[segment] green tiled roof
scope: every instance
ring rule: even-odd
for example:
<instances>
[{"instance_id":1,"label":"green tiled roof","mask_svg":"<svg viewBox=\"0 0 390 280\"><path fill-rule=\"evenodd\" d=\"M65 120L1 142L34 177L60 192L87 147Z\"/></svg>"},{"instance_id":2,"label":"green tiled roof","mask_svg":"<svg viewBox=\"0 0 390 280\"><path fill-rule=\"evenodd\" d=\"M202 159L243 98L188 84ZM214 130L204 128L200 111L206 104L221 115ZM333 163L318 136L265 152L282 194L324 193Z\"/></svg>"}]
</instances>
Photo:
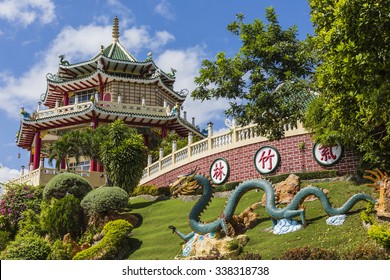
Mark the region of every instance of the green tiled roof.
<instances>
[{"instance_id":1,"label":"green tiled roof","mask_svg":"<svg viewBox=\"0 0 390 280\"><path fill-rule=\"evenodd\" d=\"M115 41L103 50L103 55L104 55L109 58L116 60L127 61L132 62L136 62L137 60L128 52L120 45L119 41Z\"/></svg>"}]
</instances>

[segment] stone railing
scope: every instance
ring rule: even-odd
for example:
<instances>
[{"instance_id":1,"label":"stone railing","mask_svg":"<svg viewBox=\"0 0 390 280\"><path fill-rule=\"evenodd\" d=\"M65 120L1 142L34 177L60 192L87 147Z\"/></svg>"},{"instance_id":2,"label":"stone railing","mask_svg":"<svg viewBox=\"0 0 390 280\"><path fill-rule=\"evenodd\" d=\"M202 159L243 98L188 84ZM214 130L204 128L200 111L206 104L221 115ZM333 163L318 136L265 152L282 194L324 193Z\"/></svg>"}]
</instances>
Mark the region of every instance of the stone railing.
<instances>
[{"instance_id":1,"label":"stone railing","mask_svg":"<svg viewBox=\"0 0 390 280\"><path fill-rule=\"evenodd\" d=\"M37 111L37 119L45 118L50 117L54 117L59 115L63 115L69 113L75 113L89 108L92 106L92 102L84 102L86 103L81 103L77 104L64 106L58 107L52 109L42 110Z\"/></svg>"},{"instance_id":2,"label":"stone railing","mask_svg":"<svg viewBox=\"0 0 390 280\"><path fill-rule=\"evenodd\" d=\"M45 185L53 177L61 172L65 172L65 170L58 171L58 170L50 168L41 167L31 171L17 178L8 181L8 183L20 183L18 184L24 183L29 184L35 186L41 185ZM80 175L89 181L92 187L97 187L105 184L105 178L104 173L100 172L78 171L70 171L79 175Z\"/></svg>"},{"instance_id":3,"label":"stone railing","mask_svg":"<svg viewBox=\"0 0 390 280\"><path fill-rule=\"evenodd\" d=\"M217 135L213 135L212 124L210 123L208 128L209 134L208 138L192 143L192 135L189 134L188 145L180 150L176 150L176 143L173 143L172 148L173 152L165 157L160 149L160 157L158 161L153 162L149 156L148 165L144 170L144 172L140 184L144 184L156 178L165 173L199 159L221 152L256 143L267 141L267 139L259 134L255 124L243 127L236 127L226 132L221 133ZM285 127L285 137L293 136L307 133L300 123L295 127Z\"/></svg>"}]
</instances>

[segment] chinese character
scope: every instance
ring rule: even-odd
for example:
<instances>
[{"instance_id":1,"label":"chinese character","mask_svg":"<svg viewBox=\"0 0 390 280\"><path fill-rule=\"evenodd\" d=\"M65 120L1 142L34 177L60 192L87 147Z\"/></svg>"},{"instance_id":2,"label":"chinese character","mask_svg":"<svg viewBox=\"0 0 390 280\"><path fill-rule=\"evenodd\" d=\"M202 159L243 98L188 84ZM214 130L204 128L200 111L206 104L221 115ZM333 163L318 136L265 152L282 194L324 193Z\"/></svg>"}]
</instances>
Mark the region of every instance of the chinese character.
<instances>
[{"instance_id":1,"label":"chinese character","mask_svg":"<svg viewBox=\"0 0 390 280\"><path fill-rule=\"evenodd\" d=\"M272 150L270 149L268 149L268 153L269 154L265 155L266 151L263 151L259 160L259 163L262 162L262 169L264 169L267 161L269 162L268 169L269 170L271 170L273 165L272 158L273 157L276 155L274 154L271 155Z\"/></svg>"},{"instance_id":2,"label":"chinese character","mask_svg":"<svg viewBox=\"0 0 390 280\"><path fill-rule=\"evenodd\" d=\"M323 146L319 148L320 152L321 152L321 156L320 160L323 161L327 161L332 159L334 160L336 159L336 155L333 154L333 147L331 146Z\"/></svg>"},{"instance_id":3,"label":"chinese character","mask_svg":"<svg viewBox=\"0 0 390 280\"><path fill-rule=\"evenodd\" d=\"M223 162L217 162L214 169L213 168L214 175L213 173L213 178L217 180L221 181L225 175L224 170L223 172L224 167L222 163Z\"/></svg>"}]
</instances>

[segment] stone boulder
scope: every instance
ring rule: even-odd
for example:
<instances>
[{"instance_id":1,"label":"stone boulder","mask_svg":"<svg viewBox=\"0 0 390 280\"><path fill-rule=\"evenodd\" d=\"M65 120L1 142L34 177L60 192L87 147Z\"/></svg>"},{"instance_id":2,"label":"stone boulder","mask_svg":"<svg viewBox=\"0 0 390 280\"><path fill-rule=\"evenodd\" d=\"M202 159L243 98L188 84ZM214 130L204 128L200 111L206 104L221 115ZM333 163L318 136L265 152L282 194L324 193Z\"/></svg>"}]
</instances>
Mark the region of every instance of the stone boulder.
<instances>
[{"instance_id":1,"label":"stone boulder","mask_svg":"<svg viewBox=\"0 0 390 280\"><path fill-rule=\"evenodd\" d=\"M287 179L274 185L275 195L275 202L276 204L280 204L282 203L286 204L290 203L293 198L300 189L300 179L297 175L293 174L290 174ZM262 198L262 204L265 205L266 199L265 193Z\"/></svg>"},{"instance_id":2,"label":"stone boulder","mask_svg":"<svg viewBox=\"0 0 390 280\"><path fill-rule=\"evenodd\" d=\"M224 237L219 239L217 235L210 233L212 234L201 235L195 234L187 243L183 245L182 250L182 255L177 257L177 259L233 259L237 257L241 252L242 248L246 245L249 239L247 235L240 235L236 237Z\"/></svg>"},{"instance_id":3,"label":"stone boulder","mask_svg":"<svg viewBox=\"0 0 390 280\"><path fill-rule=\"evenodd\" d=\"M262 203L258 202L245 209L243 212L238 215L234 215L231 220L230 223L234 231L230 235L236 236L244 233L249 229L253 228L257 225L258 221L259 214L255 212L258 206L262 205L260 204Z\"/></svg>"}]
</instances>

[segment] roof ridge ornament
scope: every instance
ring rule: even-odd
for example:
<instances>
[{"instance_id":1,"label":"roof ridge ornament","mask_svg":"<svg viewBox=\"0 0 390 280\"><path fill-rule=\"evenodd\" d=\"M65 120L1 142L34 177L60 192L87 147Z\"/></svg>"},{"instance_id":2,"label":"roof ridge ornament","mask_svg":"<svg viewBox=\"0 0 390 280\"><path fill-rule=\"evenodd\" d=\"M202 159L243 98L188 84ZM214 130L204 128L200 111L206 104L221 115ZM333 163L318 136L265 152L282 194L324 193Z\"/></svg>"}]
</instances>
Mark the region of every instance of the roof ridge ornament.
<instances>
[{"instance_id":1,"label":"roof ridge ornament","mask_svg":"<svg viewBox=\"0 0 390 280\"><path fill-rule=\"evenodd\" d=\"M114 42L118 42L119 40L120 35L119 34L119 20L117 16L116 16L113 21L112 36Z\"/></svg>"}]
</instances>

